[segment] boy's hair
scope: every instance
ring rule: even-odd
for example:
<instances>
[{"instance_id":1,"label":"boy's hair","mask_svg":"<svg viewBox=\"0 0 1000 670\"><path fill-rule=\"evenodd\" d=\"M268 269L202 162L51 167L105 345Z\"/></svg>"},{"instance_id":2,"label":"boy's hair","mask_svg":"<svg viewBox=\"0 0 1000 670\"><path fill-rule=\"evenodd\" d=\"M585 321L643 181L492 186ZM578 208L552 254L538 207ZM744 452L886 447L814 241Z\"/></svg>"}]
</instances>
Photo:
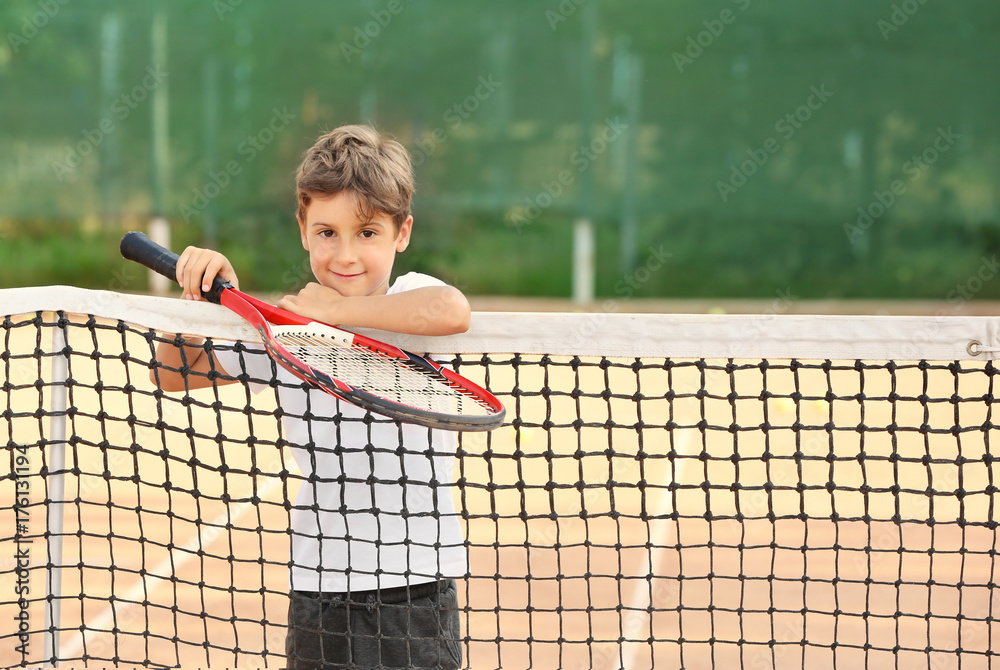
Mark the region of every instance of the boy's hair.
<instances>
[{"instance_id":1,"label":"boy's hair","mask_svg":"<svg viewBox=\"0 0 1000 670\"><path fill-rule=\"evenodd\" d=\"M384 137L371 127L364 125L346 125L322 135L310 149L306 151L296 173L296 183L298 204L297 217L305 222L306 210L313 198L332 197L344 191L354 192L358 200L359 216L366 223L380 213L392 217L397 232L410 214L411 200L414 190L414 182L410 158L405 148L394 140Z\"/></svg>"}]
</instances>

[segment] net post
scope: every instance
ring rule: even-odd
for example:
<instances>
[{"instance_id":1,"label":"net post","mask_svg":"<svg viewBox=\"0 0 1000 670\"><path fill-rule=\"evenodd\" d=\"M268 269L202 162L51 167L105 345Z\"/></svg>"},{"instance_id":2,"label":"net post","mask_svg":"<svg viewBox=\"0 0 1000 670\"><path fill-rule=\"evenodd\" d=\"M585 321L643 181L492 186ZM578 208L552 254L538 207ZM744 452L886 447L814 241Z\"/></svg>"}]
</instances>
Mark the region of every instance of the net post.
<instances>
[{"instance_id":1,"label":"net post","mask_svg":"<svg viewBox=\"0 0 1000 670\"><path fill-rule=\"evenodd\" d=\"M63 541L65 486L64 472L65 468L65 450L68 364L67 357L62 354L67 345L66 332L57 322L53 336L52 386L49 445L49 459L47 495L49 499L47 507L48 553L44 631L43 667L56 667L58 663L61 612Z\"/></svg>"},{"instance_id":2,"label":"net post","mask_svg":"<svg viewBox=\"0 0 1000 670\"><path fill-rule=\"evenodd\" d=\"M149 238L156 243L165 248L170 248L170 240L171 234L170 225L167 219L161 216L157 216L150 221L149 226ZM149 282L150 290L154 295L163 296L168 294L171 284L170 280L151 269L149 271Z\"/></svg>"},{"instance_id":3,"label":"net post","mask_svg":"<svg viewBox=\"0 0 1000 670\"><path fill-rule=\"evenodd\" d=\"M573 256L573 302L578 305L586 305L594 300L594 282L595 261L594 254L594 233L592 221L587 218L579 218L574 225Z\"/></svg>"}]
</instances>

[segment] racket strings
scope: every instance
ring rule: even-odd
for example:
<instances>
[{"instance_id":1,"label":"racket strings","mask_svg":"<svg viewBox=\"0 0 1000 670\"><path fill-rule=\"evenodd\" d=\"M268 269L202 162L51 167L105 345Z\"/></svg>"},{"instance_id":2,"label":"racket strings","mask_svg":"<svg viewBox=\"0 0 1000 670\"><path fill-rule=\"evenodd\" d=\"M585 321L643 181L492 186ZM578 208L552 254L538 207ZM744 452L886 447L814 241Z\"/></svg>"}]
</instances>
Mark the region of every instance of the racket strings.
<instances>
[{"instance_id":1,"label":"racket strings","mask_svg":"<svg viewBox=\"0 0 1000 670\"><path fill-rule=\"evenodd\" d=\"M372 394L400 404L427 409L436 412L466 416L489 416L495 411L486 401L466 388L433 370L407 360L401 359L362 345L346 346L337 340L318 334L289 332L275 335L275 339L294 356L315 370L344 383Z\"/></svg>"}]
</instances>

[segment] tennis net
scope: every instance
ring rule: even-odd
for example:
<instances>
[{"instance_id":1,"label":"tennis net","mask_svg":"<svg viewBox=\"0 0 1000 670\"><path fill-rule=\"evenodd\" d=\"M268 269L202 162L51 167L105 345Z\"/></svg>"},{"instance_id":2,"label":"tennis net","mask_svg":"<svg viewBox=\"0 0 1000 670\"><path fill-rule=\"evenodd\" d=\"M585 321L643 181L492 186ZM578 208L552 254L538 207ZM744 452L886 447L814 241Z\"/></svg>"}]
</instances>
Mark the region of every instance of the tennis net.
<instances>
[{"instance_id":1,"label":"tennis net","mask_svg":"<svg viewBox=\"0 0 1000 670\"><path fill-rule=\"evenodd\" d=\"M489 434L460 434L452 482L429 482L436 496L452 496L471 566L458 583L464 666L475 668L825 667L992 668L997 564L997 461L991 445L1000 318L849 317L581 314L479 314L463 336L430 339L367 332L412 351L446 355L459 373L489 387L507 406L507 424ZM158 298L54 287L1 291L0 434L11 469L0 477L0 668L30 665L283 667L292 516L297 488L310 480L286 453L295 446L283 432L273 379L257 394L245 383L168 394L149 382L156 344L179 333L210 337L205 346L231 351L258 341L255 332L220 307Z\"/></svg>"}]
</instances>

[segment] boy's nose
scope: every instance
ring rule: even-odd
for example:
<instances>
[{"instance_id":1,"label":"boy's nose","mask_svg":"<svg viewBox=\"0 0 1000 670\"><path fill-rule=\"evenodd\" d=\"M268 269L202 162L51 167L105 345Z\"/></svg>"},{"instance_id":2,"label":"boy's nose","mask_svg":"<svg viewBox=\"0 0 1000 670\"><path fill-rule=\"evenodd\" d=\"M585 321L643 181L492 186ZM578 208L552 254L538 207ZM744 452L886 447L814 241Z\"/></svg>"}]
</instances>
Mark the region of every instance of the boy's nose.
<instances>
[{"instance_id":1,"label":"boy's nose","mask_svg":"<svg viewBox=\"0 0 1000 670\"><path fill-rule=\"evenodd\" d=\"M356 259L356 253L353 245L347 242L337 245L334 255L334 259L337 263L344 264L352 264Z\"/></svg>"}]
</instances>

